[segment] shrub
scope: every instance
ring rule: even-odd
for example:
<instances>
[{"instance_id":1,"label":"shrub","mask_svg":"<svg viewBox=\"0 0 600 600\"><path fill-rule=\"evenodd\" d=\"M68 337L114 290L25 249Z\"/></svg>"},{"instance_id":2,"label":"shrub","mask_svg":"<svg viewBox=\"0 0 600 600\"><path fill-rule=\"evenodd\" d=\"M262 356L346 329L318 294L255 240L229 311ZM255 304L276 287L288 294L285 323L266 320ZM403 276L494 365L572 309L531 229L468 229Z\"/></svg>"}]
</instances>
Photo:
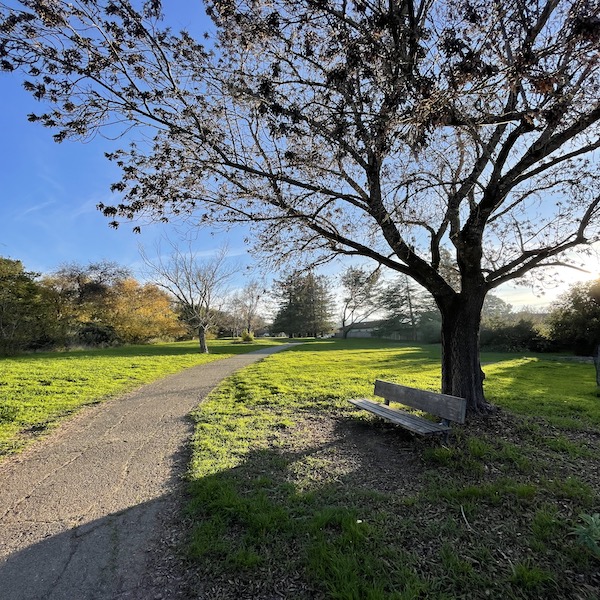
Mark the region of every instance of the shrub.
<instances>
[{"instance_id":1,"label":"shrub","mask_svg":"<svg viewBox=\"0 0 600 600\"><path fill-rule=\"evenodd\" d=\"M244 330L241 335L241 338L242 342L246 342L249 343L254 341L254 333L248 330Z\"/></svg>"},{"instance_id":2,"label":"shrub","mask_svg":"<svg viewBox=\"0 0 600 600\"><path fill-rule=\"evenodd\" d=\"M557 301L549 318L551 339L561 348L572 350L575 354L589 356L600 341L600 280L593 282L575 285Z\"/></svg>"},{"instance_id":3,"label":"shrub","mask_svg":"<svg viewBox=\"0 0 600 600\"><path fill-rule=\"evenodd\" d=\"M481 347L493 350L500 351L518 352L525 350L539 352L548 351L550 348L550 342L543 336L539 332L532 321L521 319L515 324L501 324L492 328L490 327L483 327L480 334L480 341Z\"/></svg>"},{"instance_id":4,"label":"shrub","mask_svg":"<svg viewBox=\"0 0 600 600\"><path fill-rule=\"evenodd\" d=\"M576 527L571 531L572 535L576 536L578 543L590 551L594 557L600 560L600 513L596 513L592 515L581 514L580 518L585 523Z\"/></svg>"},{"instance_id":5,"label":"shrub","mask_svg":"<svg viewBox=\"0 0 600 600\"><path fill-rule=\"evenodd\" d=\"M98 323L88 322L86 323L82 323L77 332L77 342L87 346L112 346L120 344L120 340L115 330L112 326Z\"/></svg>"}]
</instances>

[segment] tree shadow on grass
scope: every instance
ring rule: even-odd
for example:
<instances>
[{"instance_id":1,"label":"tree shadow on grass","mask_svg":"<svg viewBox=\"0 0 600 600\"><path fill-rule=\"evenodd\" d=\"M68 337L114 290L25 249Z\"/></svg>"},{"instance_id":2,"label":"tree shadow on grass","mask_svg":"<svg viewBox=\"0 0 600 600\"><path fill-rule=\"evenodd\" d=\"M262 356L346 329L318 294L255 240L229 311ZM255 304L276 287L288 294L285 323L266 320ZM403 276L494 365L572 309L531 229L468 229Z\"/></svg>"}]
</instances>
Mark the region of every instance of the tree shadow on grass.
<instances>
[{"instance_id":1,"label":"tree shadow on grass","mask_svg":"<svg viewBox=\"0 0 600 600\"><path fill-rule=\"evenodd\" d=\"M375 492L366 484L349 492L347 478L372 470L353 454L376 455L394 441L410 448L410 439L385 429L381 439L372 436L367 423L348 421L321 423L318 417L301 432L302 446L250 452L239 466L204 478L191 484L193 499L189 511L195 522L195 530L189 535L188 546L200 561L194 564L176 557L182 546L186 527L174 527L177 521L191 519L181 514L181 484L178 474L188 459L188 450L180 449L176 455L173 483L178 492L164 495L78 526L66 526L59 513L53 522L21 522L17 514L6 514L2 524L4 551L13 543L24 549L10 553L0 564L0 598L8 600L133 600L191 598L214 599L232 597L255 600L273 598L272 590L278 590L278 598L320 598L324 589L311 583L305 570L326 568L324 552L346 553L348 543L358 544L341 576L346 590L355 585L358 593L366 586L359 581L365 569L356 569L370 519L362 513L367 507L358 503ZM318 472L304 472L304 464L338 465L341 480L333 484L319 478ZM263 571L262 557L266 552L280 570L273 581L274 571ZM349 427L356 433L344 456L340 455L340 445L346 437ZM222 580L223 568L233 568L235 573ZM357 527L357 510L364 516L364 527ZM405 468L411 460L407 453L402 462ZM355 542L340 540L346 535L356 538ZM298 562L295 555L299 552L306 563ZM184 562L189 569L182 572Z\"/></svg>"},{"instance_id":2,"label":"tree shadow on grass","mask_svg":"<svg viewBox=\"0 0 600 600\"><path fill-rule=\"evenodd\" d=\"M419 460L409 435L395 428L379 427L356 419L330 419L307 412L293 431L283 431L277 448L266 448L249 452L237 467L193 480L190 485L192 500L189 509L195 523L189 550L196 559L206 598L249 598L256 599L287 598L296 600L326 598L369 598L372 590L380 585L386 588L385 567L371 547L380 541L381 532L378 524L381 499L390 494L409 496L415 493L414 476ZM395 583L406 589L417 589L423 584L417 573L406 567L404 579Z\"/></svg>"},{"instance_id":3,"label":"tree shadow on grass","mask_svg":"<svg viewBox=\"0 0 600 600\"><path fill-rule=\"evenodd\" d=\"M0 597L14 600L46 598L50 600L178 598L256 600L314 600L335 598L385 600L419 598L481 597L486 588L486 597L536 599L545 597L582 598L577 566L571 565L572 572L556 574L560 582L516 580L509 560L499 552L485 562L465 562L481 550L480 540L497 521L486 510L475 531L461 516L454 503L427 499L432 490L431 467L423 458L429 452L445 449L439 442L415 438L403 430L366 417L341 417L305 412L294 427L282 429L269 447L248 451L237 466L191 480L186 520L194 524L186 546L190 555L187 572L182 578L175 563L153 563L155 543L148 534L164 513L173 510L173 497L166 495L47 538L9 557L0 567ZM494 500L519 519L520 508L508 497ZM511 553L510 539L499 541L495 532L492 547ZM510 533L510 524L502 523L504 537ZM162 547L163 554L173 553L174 546Z\"/></svg>"},{"instance_id":4,"label":"tree shadow on grass","mask_svg":"<svg viewBox=\"0 0 600 600\"><path fill-rule=\"evenodd\" d=\"M423 458L427 456L443 457L450 450L437 441L416 439L401 429L368 419L334 417L307 413L288 431L283 431L270 447L249 452L236 467L192 480L190 487L193 499L188 509L194 522L190 545L205 598L266 600L271 598L375 600L472 597L539 599L544 597L581 598L578 580L599 584L592 567L577 563L566 554L557 559L556 566L568 564L570 571L548 576L524 555L529 552L526 520L530 510L509 494L487 498L483 485L479 508L475 499L444 499L441 488L447 484L449 491L476 490L480 475L461 471L465 481L442 481L440 470L452 478L452 474ZM523 569L523 579L515 576L515 566ZM464 517L463 504L474 526ZM498 536L498 524L502 530L502 540Z\"/></svg>"}]
</instances>

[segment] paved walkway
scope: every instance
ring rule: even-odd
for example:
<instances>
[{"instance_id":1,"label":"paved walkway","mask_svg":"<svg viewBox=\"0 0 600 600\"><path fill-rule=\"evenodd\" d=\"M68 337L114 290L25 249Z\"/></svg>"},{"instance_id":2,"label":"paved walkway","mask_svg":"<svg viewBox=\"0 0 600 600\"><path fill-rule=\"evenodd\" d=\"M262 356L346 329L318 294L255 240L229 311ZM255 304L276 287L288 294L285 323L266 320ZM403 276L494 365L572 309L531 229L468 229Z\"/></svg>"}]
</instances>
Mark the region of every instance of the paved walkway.
<instances>
[{"instance_id":1,"label":"paved walkway","mask_svg":"<svg viewBox=\"0 0 600 600\"><path fill-rule=\"evenodd\" d=\"M88 409L61 427L56 433L24 453L0 465L0 600L146 600L188 597L177 574L169 566L169 536L173 535L182 494L181 474L186 470L187 445L193 426L187 415L223 378L271 353L288 348L286 344L197 366L143 387L125 396Z\"/></svg>"}]
</instances>

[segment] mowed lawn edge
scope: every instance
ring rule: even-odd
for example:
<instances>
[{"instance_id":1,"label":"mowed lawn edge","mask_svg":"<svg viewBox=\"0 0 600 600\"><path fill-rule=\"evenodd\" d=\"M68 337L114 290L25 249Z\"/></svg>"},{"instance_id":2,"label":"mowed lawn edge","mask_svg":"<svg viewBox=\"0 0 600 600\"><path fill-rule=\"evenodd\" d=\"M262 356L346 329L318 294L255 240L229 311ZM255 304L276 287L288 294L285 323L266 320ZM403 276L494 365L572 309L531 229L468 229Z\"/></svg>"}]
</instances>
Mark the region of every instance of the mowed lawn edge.
<instances>
[{"instance_id":1,"label":"mowed lawn edge","mask_svg":"<svg viewBox=\"0 0 600 600\"><path fill-rule=\"evenodd\" d=\"M325 341L305 345L273 356L230 377L193 413L196 424L189 475L191 498L188 513L192 527L187 552L194 562L204 593L217 598L268 597L353 599L472 598L597 598L600 591L598 561L573 534L583 515L599 511L600 483L596 458L600 449L600 412L592 366L513 354L485 354L486 394L501 409L494 417L474 419L465 427L458 427L451 443L416 438L349 405L348 397L372 397L373 382L377 377L437 392L440 380L439 347L395 344L374 340Z\"/></svg>"},{"instance_id":2,"label":"mowed lawn edge","mask_svg":"<svg viewBox=\"0 0 600 600\"><path fill-rule=\"evenodd\" d=\"M270 345L282 343L278 340L262 339L250 344L241 344L233 340L214 340L210 342L210 354L201 354L195 341L117 347L113 348L27 354L0 358L0 459L21 450L34 440L52 430L65 418L87 405L95 404L128 392L138 387L187 368L255 350Z\"/></svg>"}]
</instances>

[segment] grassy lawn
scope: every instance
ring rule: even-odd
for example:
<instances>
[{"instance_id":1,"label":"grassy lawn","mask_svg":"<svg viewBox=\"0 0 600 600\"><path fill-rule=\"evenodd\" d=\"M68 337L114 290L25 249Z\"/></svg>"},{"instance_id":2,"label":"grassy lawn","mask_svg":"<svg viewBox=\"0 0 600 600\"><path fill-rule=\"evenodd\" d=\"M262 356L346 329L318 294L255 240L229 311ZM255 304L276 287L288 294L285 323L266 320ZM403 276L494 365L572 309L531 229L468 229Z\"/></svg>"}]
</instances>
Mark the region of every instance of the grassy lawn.
<instances>
[{"instance_id":1,"label":"grassy lawn","mask_svg":"<svg viewBox=\"0 0 600 600\"><path fill-rule=\"evenodd\" d=\"M52 428L64 417L84 405L93 404L188 367L250 351L267 344L280 343L274 340L260 340L250 345L234 343L230 340L215 340L210 343L210 355L199 354L197 342L185 342L123 347L98 350L30 354L9 358L0 358L0 457L19 450L37 436Z\"/></svg>"},{"instance_id":2,"label":"grassy lawn","mask_svg":"<svg viewBox=\"0 0 600 600\"><path fill-rule=\"evenodd\" d=\"M493 418L478 418L458 430L448 447L439 440L420 440L355 408L346 401L350 397L371 396L374 378L382 378L425 389L439 390L439 349L366 340L328 341L311 343L270 357L229 378L193 415L197 423L190 472L189 520L193 523L189 551L195 562L204 595L214 599L237 598L338 599L342 600L496 598L505 600L530 598L595 599L600 598L600 560L572 532L584 523L580 515L600 512L600 477L597 460L600 443L600 401L596 396L593 366L511 355L484 355L487 398L501 408Z\"/></svg>"}]
</instances>

